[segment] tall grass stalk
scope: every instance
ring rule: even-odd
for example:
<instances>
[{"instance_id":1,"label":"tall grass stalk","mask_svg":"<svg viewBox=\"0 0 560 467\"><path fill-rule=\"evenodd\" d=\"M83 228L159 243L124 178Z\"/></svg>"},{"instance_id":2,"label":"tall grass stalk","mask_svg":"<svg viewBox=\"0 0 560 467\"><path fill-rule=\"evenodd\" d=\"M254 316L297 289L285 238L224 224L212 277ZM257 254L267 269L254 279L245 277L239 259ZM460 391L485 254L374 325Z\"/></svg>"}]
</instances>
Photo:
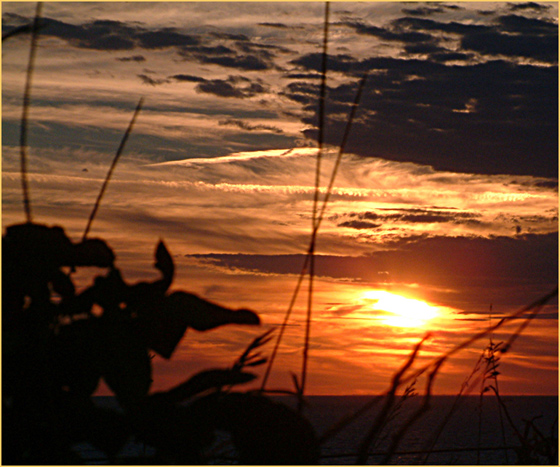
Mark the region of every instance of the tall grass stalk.
<instances>
[{"instance_id":1,"label":"tall grass stalk","mask_svg":"<svg viewBox=\"0 0 560 467\"><path fill-rule=\"evenodd\" d=\"M323 147L325 120L325 102L326 86L328 38L329 18L329 3L325 3L325 12L323 42L321 81L319 101L319 120L318 149L316 161L315 186L313 203L312 224L312 229L309 253L309 276L307 310L304 345L303 350L303 357L301 375L301 380L299 384L301 395L298 405L299 411L302 408L301 401L305 393L311 325L312 316L313 292L315 265L315 252L317 232L316 225L316 220L319 200L321 165Z\"/></svg>"},{"instance_id":2,"label":"tall grass stalk","mask_svg":"<svg viewBox=\"0 0 560 467\"><path fill-rule=\"evenodd\" d=\"M28 118L31 96L31 90L37 47L39 27L42 10L42 2L37 3L34 19L31 30L31 39L30 50L26 75L26 80L23 98L22 113L20 128L20 165L21 181L25 216L28 223L32 223L32 214L27 174L27 142Z\"/></svg>"},{"instance_id":3,"label":"tall grass stalk","mask_svg":"<svg viewBox=\"0 0 560 467\"><path fill-rule=\"evenodd\" d=\"M115 156L109 169L103 184L101 188L89 218L84 232L82 237L82 241L86 239L96 214L105 191L109 183L110 179L123 151L129 136L131 134L134 124L143 104L143 98L140 98L132 118L124 134Z\"/></svg>"}]
</instances>

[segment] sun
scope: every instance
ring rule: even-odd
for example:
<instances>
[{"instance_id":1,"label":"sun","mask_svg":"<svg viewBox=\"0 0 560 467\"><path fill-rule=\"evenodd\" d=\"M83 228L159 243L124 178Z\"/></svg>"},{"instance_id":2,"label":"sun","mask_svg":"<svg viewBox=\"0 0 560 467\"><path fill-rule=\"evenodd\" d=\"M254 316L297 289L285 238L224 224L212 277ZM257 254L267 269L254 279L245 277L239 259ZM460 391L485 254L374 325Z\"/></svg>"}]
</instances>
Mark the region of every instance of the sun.
<instances>
[{"instance_id":1,"label":"sun","mask_svg":"<svg viewBox=\"0 0 560 467\"><path fill-rule=\"evenodd\" d=\"M421 300L409 298L389 292L381 290L371 290L363 293L362 299L368 304L368 306L378 314L383 323L391 326L402 327L421 327L427 324L427 322L438 316L438 308L427 303Z\"/></svg>"}]
</instances>

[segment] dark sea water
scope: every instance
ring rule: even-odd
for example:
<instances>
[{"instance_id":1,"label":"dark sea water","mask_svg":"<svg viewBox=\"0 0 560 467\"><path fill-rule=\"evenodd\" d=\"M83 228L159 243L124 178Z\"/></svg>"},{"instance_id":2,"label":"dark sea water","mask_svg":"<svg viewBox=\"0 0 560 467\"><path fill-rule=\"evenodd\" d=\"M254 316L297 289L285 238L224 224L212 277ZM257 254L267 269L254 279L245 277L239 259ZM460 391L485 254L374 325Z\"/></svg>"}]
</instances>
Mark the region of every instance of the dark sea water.
<instances>
[{"instance_id":1,"label":"dark sea water","mask_svg":"<svg viewBox=\"0 0 560 467\"><path fill-rule=\"evenodd\" d=\"M501 410L497 398L493 396L485 396L481 399L477 396L462 397L458 402L455 396L432 396L429 410L411 424L411 417L422 406L423 398L419 395L405 400L368 449L367 464L378 464L388 461L385 457L400 429L406 428L400 442L393 449L393 454L388 460L389 464L412 465L493 465L514 464L519 461L519 447L525 442L527 446L535 446L542 438L550 437L554 439L552 446L558 447L558 398L545 396L501 396L506 410ZM385 400L380 400L376 405L323 443L321 451L321 464L347 465L354 464L362 442L373 425ZM319 437L344 417L357 411L373 399L365 396L309 396L305 414ZM132 441L121 452L122 459L150 453L150 448ZM104 456L86 444L77 448L83 456L90 459L91 463L105 463ZM108 407L115 407L116 403L113 398L102 397L96 398L98 404ZM531 464L540 463L558 465L558 461L550 462L546 456L540 455ZM274 399L292 407L296 405L291 398L278 397ZM230 464L233 460L217 459L215 464Z\"/></svg>"}]
</instances>

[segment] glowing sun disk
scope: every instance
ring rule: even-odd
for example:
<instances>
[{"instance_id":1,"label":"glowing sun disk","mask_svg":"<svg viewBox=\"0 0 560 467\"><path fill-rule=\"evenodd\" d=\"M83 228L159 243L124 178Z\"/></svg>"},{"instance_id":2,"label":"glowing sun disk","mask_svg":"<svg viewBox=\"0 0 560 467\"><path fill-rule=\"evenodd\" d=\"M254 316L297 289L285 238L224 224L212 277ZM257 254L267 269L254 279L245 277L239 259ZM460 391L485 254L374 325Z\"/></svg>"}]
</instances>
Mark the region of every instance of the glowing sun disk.
<instances>
[{"instance_id":1,"label":"glowing sun disk","mask_svg":"<svg viewBox=\"0 0 560 467\"><path fill-rule=\"evenodd\" d=\"M405 297L385 291L379 290L372 290L364 293L362 297L368 304L372 310L386 313L382 318L383 323L391 326L404 327L417 327L425 325L426 322L434 318L438 315L438 308L430 305L424 301Z\"/></svg>"}]
</instances>

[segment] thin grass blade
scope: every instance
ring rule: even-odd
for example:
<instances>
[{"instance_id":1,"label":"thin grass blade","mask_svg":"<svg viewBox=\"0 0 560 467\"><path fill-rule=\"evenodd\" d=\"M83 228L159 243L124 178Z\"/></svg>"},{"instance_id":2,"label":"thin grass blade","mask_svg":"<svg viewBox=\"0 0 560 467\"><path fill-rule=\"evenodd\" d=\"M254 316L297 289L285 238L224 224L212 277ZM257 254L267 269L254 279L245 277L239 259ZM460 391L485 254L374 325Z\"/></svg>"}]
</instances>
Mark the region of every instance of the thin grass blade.
<instances>
[{"instance_id":1,"label":"thin grass blade","mask_svg":"<svg viewBox=\"0 0 560 467\"><path fill-rule=\"evenodd\" d=\"M98 196L92 211L89 217L82 239L83 242L88 234L96 214L105 191L111 178L112 174L123 151L129 136L131 134L134 124L143 104L143 98L141 98L138 103L132 118L126 131L122 139L119 147L114 158Z\"/></svg>"},{"instance_id":2,"label":"thin grass blade","mask_svg":"<svg viewBox=\"0 0 560 467\"><path fill-rule=\"evenodd\" d=\"M42 9L42 2L37 3L35 15L31 30L31 39L30 50L23 101L21 122L20 131L20 164L21 180L23 195L24 210L27 222L32 223L32 216L28 182L27 175L27 144L28 118L31 95L31 88L35 62L40 21Z\"/></svg>"}]
</instances>

